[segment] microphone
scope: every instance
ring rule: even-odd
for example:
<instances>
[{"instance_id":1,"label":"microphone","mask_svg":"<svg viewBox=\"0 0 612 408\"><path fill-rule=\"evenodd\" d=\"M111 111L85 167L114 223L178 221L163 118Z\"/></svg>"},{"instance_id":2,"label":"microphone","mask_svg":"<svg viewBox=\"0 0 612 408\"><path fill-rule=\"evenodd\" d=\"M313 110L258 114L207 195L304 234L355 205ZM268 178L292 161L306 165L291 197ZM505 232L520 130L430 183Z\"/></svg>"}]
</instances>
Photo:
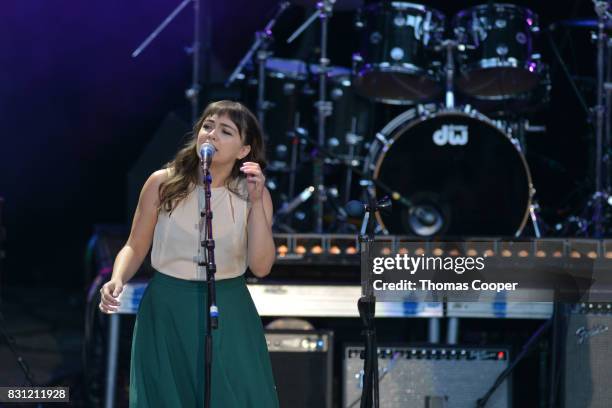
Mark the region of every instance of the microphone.
<instances>
[{"instance_id":1,"label":"microphone","mask_svg":"<svg viewBox=\"0 0 612 408\"><path fill-rule=\"evenodd\" d=\"M388 196L386 196L381 199L374 204L375 208L373 209L370 208L369 204L356 200L351 200L345 205L345 209L348 215L352 217L361 217L365 212L376 211L383 209L390 208L392 204Z\"/></svg>"},{"instance_id":2,"label":"microphone","mask_svg":"<svg viewBox=\"0 0 612 408\"><path fill-rule=\"evenodd\" d=\"M360 217L364 214L366 205L361 202L362 201L355 200L351 200L346 204L345 209L348 215L352 217Z\"/></svg>"},{"instance_id":3,"label":"microphone","mask_svg":"<svg viewBox=\"0 0 612 408\"><path fill-rule=\"evenodd\" d=\"M208 168L216 151L215 147L211 144L207 142L203 144L202 144L200 148L200 157L202 164L205 168Z\"/></svg>"}]
</instances>

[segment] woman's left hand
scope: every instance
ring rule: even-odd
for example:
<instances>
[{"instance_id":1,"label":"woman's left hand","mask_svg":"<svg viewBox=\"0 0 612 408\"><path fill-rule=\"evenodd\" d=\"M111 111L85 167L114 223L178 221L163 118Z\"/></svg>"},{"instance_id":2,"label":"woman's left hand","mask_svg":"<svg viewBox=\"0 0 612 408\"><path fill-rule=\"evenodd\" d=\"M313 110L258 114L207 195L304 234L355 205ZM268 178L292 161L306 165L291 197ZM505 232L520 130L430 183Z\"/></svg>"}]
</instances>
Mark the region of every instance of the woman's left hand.
<instances>
[{"instance_id":1,"label":"woman's left hand","mask_svg":"<svg viewBox=\"0 0 612 408\"><path fill-rule=\"evenodd\" d=\"M259 164L255 162L244 162L240 170L246 175L247 181L247 188L249 196L249 200L252 202L262 199L265 183L265 178Z\"/></svg>"}]
</instances>

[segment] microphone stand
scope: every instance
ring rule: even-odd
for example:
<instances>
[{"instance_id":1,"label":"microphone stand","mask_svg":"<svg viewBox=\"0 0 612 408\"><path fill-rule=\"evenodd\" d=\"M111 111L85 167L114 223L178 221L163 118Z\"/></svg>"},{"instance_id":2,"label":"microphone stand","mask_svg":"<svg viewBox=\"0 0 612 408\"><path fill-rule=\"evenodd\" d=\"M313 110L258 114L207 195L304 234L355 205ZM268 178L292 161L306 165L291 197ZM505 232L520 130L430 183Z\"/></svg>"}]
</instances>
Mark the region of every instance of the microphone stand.
<instances>
[{"instance_id":1,"label":"microphone stand","mask_svg":"<svg viewBox=\"0 0 612 408\"><path fill-rule=\"evenodd\" d=\"M528 340L524 345L521 351L513 361L508 366L504 371L499 374L494 383L481 398L478 399L476 403L476 408L484 408L491 397L495 392L511 374L520 361L522 361L525 357L534 347L546 331L552 326L553 318L550 318L544 322Z\"/></svg>"},{"instance_id":2,"label":"microphone stand","mask_svg":"<svg viewBox=\"0 0 612 408\"><path fill-rule=\"evenodd\" d=\"M359 239L361 258L361 263L362 295L358 301L358 308L363 327L364 343L364 369L362 394L360 404L360 408L364 408L379 407L379 380L377 347L375 321L375 312L376 298L373 293L372 274L369 268L371 257L371 246L374 241L374 213L379 210L379 206L371 195L368 196L368 204L365 208L366 226L364 233L359 234Z\"/></svg>"},{"instance_id":3,"label":"microphone stand","mask_svg":"<svg viewBox=\"0 0 612 408\"><path fill-rule=\"evenodd\" d=\"M216 267L214 255L215 242L213 238L212 221L213 215L210 202L211 193L211 189L210 185L212 180L207 164L203 160L202 162L204 193L204 208L200 210L200 252L205 256L199 257L198 268L206 267L206 273L207 298L206 311L205 352L205 408L211 408L211 382L213 353L212 342L212 330L217 329L219 312L216 303L216 294L215 279Z\"/></svg>"}]
</instances>

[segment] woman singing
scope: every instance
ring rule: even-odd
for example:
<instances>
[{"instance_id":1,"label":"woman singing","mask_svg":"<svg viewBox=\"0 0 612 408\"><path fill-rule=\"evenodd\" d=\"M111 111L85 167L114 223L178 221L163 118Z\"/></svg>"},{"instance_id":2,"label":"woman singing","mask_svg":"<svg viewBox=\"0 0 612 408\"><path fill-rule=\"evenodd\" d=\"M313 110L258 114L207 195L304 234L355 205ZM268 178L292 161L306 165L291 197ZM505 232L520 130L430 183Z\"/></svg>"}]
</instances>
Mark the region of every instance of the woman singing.
<instances>
[{"instance_id":1,"label":"woman singing","mask_svg":"<svg viewBox=\"0 0 612 408\"><path fill-rule=\"evenodd\" d=\"M279 407L262 325L245 283L244 274L247 265L255 276L262 277L268 275L275 258L275 250L271 227L273 210L270 194L264 186L265 179L261 169L265 166L262 131L254 115L239 102L219 101L209 105L194 127L194 136L164 169L154 172L144 184L128 241L116 258L111 279L101 289L102 298L99 308L107 314L116 311L123 287L137 271L152 245L151 260L156 272L142 297L133 336L130 381L130 407L194 408L203 406L205 373L204 357L207 293L205 269L198 266L199 226L204 197L199 153L201 144L208 142L216 148L210 167L212 182L211 208L215 248L217 304L219 309L218 329L213 331L212 408Z\"/></svg>"}]
</instances>

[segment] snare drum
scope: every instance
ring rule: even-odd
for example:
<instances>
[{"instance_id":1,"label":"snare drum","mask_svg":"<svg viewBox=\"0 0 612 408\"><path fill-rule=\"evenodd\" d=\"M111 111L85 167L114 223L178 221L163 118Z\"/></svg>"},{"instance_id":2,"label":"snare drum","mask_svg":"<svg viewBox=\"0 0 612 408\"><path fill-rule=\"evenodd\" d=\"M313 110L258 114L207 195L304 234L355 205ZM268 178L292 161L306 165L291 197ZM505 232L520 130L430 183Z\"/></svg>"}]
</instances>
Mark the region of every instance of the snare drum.
<instances>
[{"instance_id":1,"label":"snare drum","mask_svg":"<svg viewBox=\"0 0 612 408\"><path fill-rule=\"evenodd\" d=\"M392 190L395 201L390 214L377 213L376 217L383 232L395 234L412 234L422 236L518 236L526 224L534 190L528 165L516 141L487 117L470 108L437 110L434 106L428 108L410 109L389 122L376 136L370 147L363 170ZM370 193L379 198L389 193L371 185Z\"/></svg>"},{"instance_id":2,"label":"snare drum","mask_svg":"<svg viewBox=\"0 0 612 408\"><path fill-rule=\"evenodd\" d=\"M541 56L537 51L534 43L539 29L537 14L526 8L510 4L497 4L493 3L474 7L458 12L453 21L453 27L459 43L466 45L466 49L459 53L460 76L456 82L459 89L469 95L482 98L497 99L505 99L520 95L524 95L534 89L538 84L543 66L540 60Z\"/></svg>"},{"instance_id":3,"label":"snare drum","mask_svg":"<svg viewBox=\"0 0 612 408\"><path fill-rule=\"evenodd\" d=\"M376 101L393 104L409 104L434 98L442 91L438 80L441 64L440 59L434 51L434 47L440 43L444 32L444 14L423 5L404 2L382 2L369 6L361 11L357 26L362 34L361 51L354 57L355 69L354 85L361 94Z\"/></svg>"}]
</instances>

